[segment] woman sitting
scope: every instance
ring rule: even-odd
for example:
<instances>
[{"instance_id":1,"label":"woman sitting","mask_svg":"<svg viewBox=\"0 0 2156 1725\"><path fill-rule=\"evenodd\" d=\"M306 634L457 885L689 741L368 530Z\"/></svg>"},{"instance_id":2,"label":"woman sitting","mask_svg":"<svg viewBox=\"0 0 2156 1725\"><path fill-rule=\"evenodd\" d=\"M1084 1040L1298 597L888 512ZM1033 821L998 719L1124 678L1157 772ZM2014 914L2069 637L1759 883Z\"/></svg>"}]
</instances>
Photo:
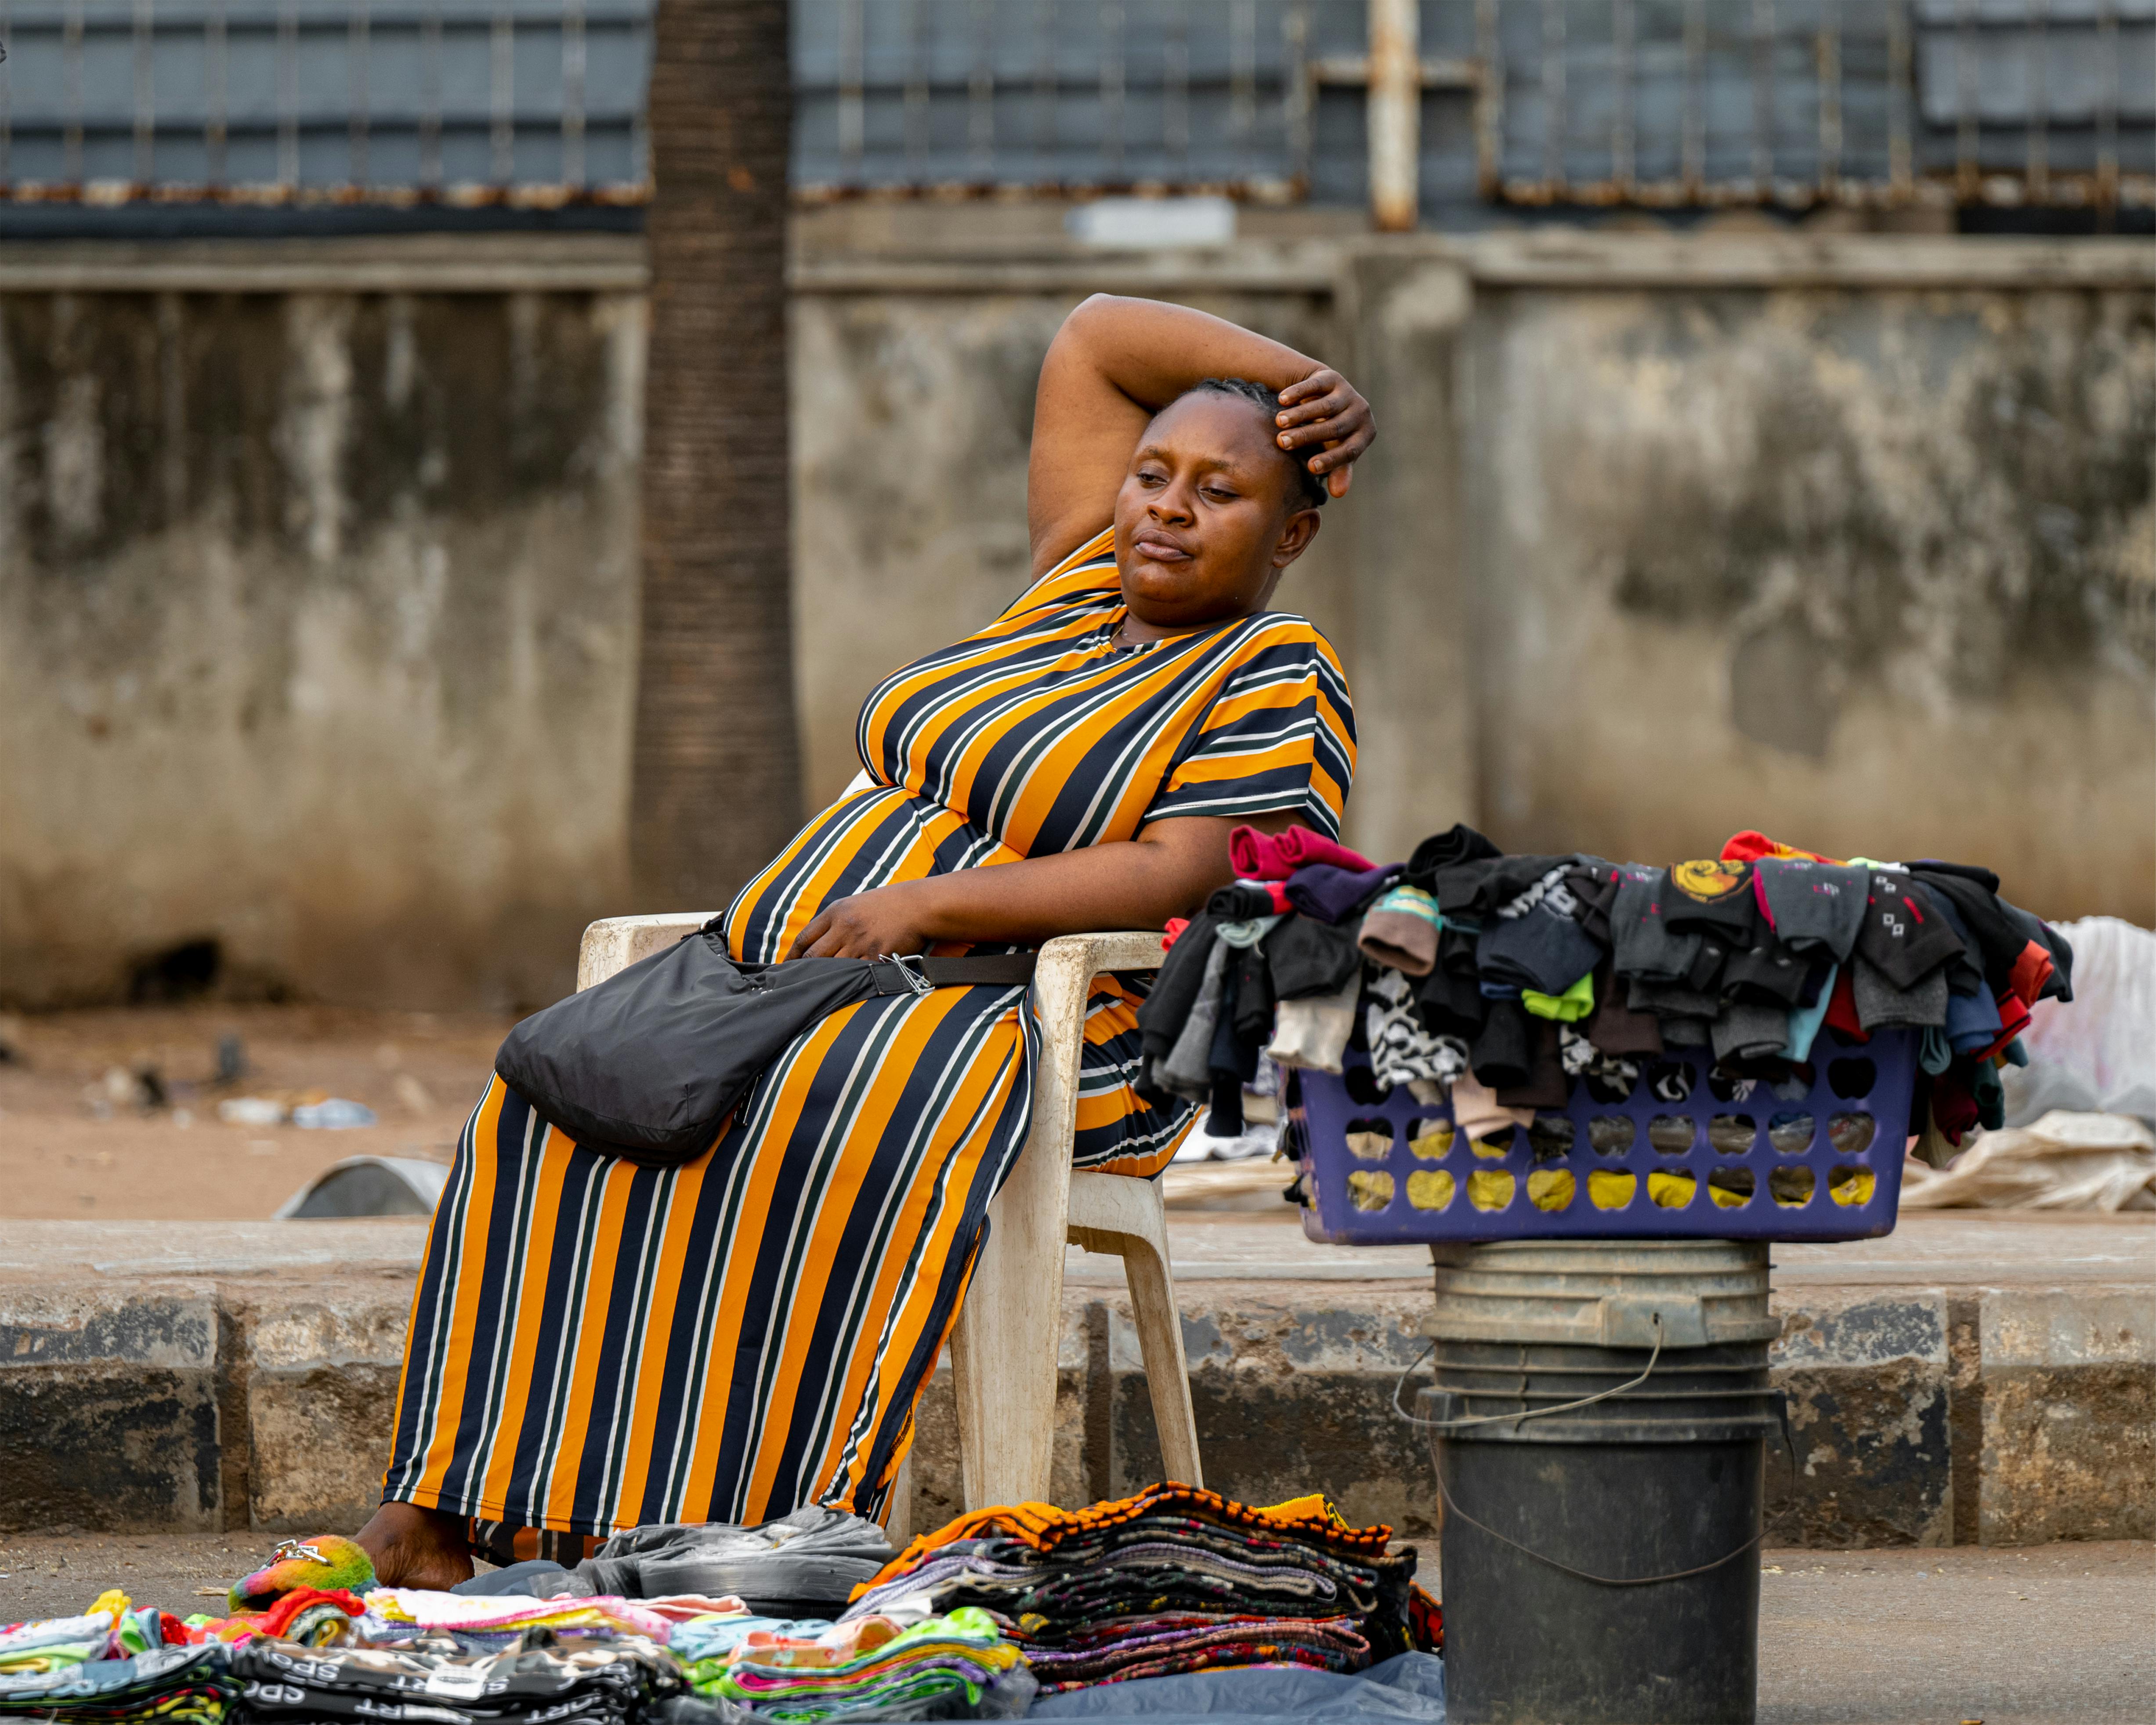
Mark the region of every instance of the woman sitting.
<instances>
[{"instance_id":1,"label":"woman sitting","mask_svg":"<svg viewBox=\"0 0 2156 1725\"><path fill-rule=\"evenodd\" d=\"M702 1159L662 1171L588 1151L548 1127L497 1077L469 1122L434 1220L414 1304L382 1506L359 1535L385 1584L445 1586L471 1574L471 1555L579 1558L588 1539L653 1522L762 1522L814 1501L878 1517L912 1435L914 1408L956 1319L992 1199L1026 1140L1036 1030L1022 987L973 986L867 999L815 1024L763 1074ZM1193 310L1098 295L1070 314L1050 348L1040 374L1027 491L1034 582L989 626L891 675L867 697L857 727L865 778L809 824L731 904L724 927L737 960L1024 948L1065 932L1163 926L1229 880L1228 834L1239 824L1337 834L1355 758L1349 696L1332 649L1303 618L1265 608L1373 436L1368 404L1339 375L1276 342ZM1090 1001L1075 1163L1146 1177L1166 1165L1194 1113L1137 1097L1136 994L1104 976Z\"/></svg>"}]
</instances>

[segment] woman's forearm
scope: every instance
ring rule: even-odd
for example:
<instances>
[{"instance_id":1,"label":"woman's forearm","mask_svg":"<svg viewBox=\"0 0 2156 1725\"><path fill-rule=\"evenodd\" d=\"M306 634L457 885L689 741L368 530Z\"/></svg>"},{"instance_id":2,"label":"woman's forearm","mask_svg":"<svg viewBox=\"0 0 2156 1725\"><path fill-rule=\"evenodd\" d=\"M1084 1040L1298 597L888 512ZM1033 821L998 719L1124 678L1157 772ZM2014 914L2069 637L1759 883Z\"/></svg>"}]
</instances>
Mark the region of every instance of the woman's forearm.
<instances>
[{"instance_id":1,"label":"woman's forearm","mask_svg":"<svg viewBox=\"0 0 2156 1725\"><path fill-rule=\"evenodd\" d=\"M1035 944L1054 936L1105 929L1162 927L1170 917L1188 915L1232 875L1224 860L1204 880L1195 878L1188 861L1158 845L1121 840L1068 852L932 877L892 889L913 901L908 909L927 941Z\"/></svg>"},{"instance_id":2,"label":"woman's forearm","mask_svg":"<svg viewBox=\"0 0 2156 1725\"><path fill-rule=\"evenodd\" d=\"M807 925L789 956L872 957L888 953L914 953L939 942L1034 945L1060 935L1106 930L1160 927L1171 917L1193 914L1212 891L1232 879L1229 837L1238 824L1276 833L1299 822L1293 813L1273 813L1237 821L1217 817L1182 817L1155 823L1130 839L882 886L831 903Z\"/></svg>"},{"instance_id":3,"label":"woman's forearm","mask_svg":"<svg viewBox=\"0 0 2156 1725\"><path fill-rule=\"evenodd\" d=\"M1241 377L1279 391L1309 377L1322 362L1211 314L1158 301L1099 294L1085 301L1065 323L1063 335L1077 342L1096 370L1129 398L1151 411L1158 409L1206 377Z\"/></svg>"}]
</instances>

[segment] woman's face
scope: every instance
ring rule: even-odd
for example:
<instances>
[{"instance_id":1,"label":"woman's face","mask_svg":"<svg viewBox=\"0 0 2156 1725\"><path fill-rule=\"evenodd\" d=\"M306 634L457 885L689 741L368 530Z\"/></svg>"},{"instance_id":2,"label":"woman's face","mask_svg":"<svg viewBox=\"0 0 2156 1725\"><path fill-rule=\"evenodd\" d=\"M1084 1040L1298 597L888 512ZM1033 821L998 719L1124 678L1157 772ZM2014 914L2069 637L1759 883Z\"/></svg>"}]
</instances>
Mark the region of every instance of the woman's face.
<instances>
[{"instance_id":1,"label":"woman's face","mask_svg":"<svg viewBox=\"0 0 2156 1725\"><path fill-rule=\"evenodd\" d=\"M1320 525L1317 511L1302 505L1291 458L1274 444L1271 418L1249 399L1212 392L1196 392L1178 399L1154 418L1143 434L1116 498L1114 544L1123 596L1132 617L1126 633L1146 639L1245 615L1264 608L1282 571L1307 547Z\"/></svg>"}]
</instances>

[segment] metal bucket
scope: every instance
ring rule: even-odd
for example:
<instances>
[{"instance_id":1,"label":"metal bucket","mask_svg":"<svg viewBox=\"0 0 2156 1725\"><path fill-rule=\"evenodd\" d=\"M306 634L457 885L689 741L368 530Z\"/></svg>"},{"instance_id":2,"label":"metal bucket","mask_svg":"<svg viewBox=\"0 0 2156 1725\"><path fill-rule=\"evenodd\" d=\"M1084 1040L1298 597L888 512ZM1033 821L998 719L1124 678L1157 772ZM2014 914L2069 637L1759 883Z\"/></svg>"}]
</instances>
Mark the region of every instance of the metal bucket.
<instances>
[{"instance_id":1,"label":"metal bucket","mask_svg":"<svg viewBox=\"0 0 2156 1725\"><path fill-rule=\"evenodd\" d=\"M1755 1718L1758 1579L1765 1441L1780 1420L1765 1356L1779 1324L1768 1312L1768 1248L1761 1242L1687 1240L1629 1243L1539 1241L1437 1247L1437 1307L1423 1327L1433 1340L1435 1384L1420 1396L1443 1502L1442 1593L1445 1608L1447 1717L1460 1725L1742 1725Z\"/></svg>"}]
</instances>

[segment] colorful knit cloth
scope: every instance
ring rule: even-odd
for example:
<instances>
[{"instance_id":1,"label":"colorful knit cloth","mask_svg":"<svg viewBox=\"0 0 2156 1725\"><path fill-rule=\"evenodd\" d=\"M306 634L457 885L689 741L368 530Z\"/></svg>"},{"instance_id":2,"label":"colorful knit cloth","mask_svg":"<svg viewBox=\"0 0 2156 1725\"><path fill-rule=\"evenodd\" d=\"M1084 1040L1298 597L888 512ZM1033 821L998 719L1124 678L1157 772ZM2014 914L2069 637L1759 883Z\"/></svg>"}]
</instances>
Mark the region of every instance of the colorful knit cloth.
<instances>
[{"instance_id":1,"label":"colorful knit cloth","mask_svg":"<svg viewBox=\"0 0 2156 1725\"><path fill-rule=\"evenodd\" d=\"M993 1711L1003 1717L1022 1713L1035 1689L1019 1651L993 1617L978 1609L964 1609L909 1624L876 1615L851 1617L839 1624L730 1616L697 1620L677 1630L674 1649L696 1692L791 1725L810 1725L872 1712L881 1717L971 1715L993 1694Z\"/></svg>"},{"instance_id":2,"label":"colorful knit cloth","mask_svg":"<svg viewBox=\"0 0 2156 1725\"><path fill-rule=\"evenodd\" d=\"M537 1628L559 1631L604 1630L647 1638L664 1646L670 1640L675 1625L663 1612L616 1596L564 1597L541 1600L521 1595L472 1596L412 1589L375 1589L367 1596L366 1607L380 1623L373 1627L373 1639L392 1639L400 1625L414 1631L444 1631L459 1637L499 1637L505 1646L527 1630Z\"/></svg>"},{"instance_id":3,"label":"colorful knit cloth","mask_svg":"<svg viewBox=\"0 0 2156 1725\"><path fill-rule=\"evenodd\" d=\"M193 1643L211 1640L235 1644L259 1636L313 1646L330 1645L353 1638L355 1623L367 1613L365 1601L349 1591L298 1588L280 1595L259 1611L239 1611L223 1620L198 1615L187 1619L177 1636L167 1633L167 1640Z\"/></svg>"},{"instance_id":4,"label":"colorful knit cloth","mask_svg":"<svg viewBox=\"0 0 2156 1725\"><path fill-rule=\"evenodd\" d=\"M1349 1673L1407 1648L1414 1553L1388 1556L1389 1527L1353 1527L1326 1498L1313 1496L1265 1508L1245 1506L1198 1489L1168 1483L1076 1512L1031 1503L977 1511L914 1543L855 1597L844 1619L882 1614L904 1620L978 1609L1003 1625L1024 1651L1045 1693L1095 1683L1247 1665L1294 1665Z\"/></svg>"}]
</instances>

